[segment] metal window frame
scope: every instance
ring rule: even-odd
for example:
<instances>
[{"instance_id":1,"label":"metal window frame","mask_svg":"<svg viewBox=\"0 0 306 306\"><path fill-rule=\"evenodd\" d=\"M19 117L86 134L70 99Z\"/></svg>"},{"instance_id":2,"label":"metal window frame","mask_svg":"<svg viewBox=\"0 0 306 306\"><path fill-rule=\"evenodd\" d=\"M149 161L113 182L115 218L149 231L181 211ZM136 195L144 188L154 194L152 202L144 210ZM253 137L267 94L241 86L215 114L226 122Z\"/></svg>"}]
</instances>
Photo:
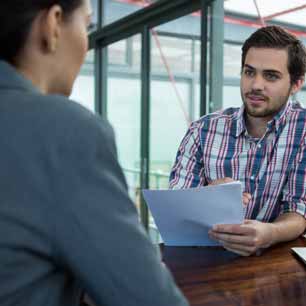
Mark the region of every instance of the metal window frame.
<instances>
[{"instance_id":1,"label":"metal window frame","mask_svg":"<svg viewBox=\"0 0 306 306\"><path fill-rule=\"evenodd\" d=\"M150 134L150 90L151 72L150 65L151 53L150 55L151 38L150 29L192 13L200 9L202 13L201 22L202 22L201 33L201 39L202 43L201 52L202 57L201 64L201 114L207 113L206 106L207 102L206 91L206 76L207 66L206 62L207 53L206 49L207 41L207 37L208 9L214 0L161 0L151 5L103 27L105 0L98 0L98 26L96 31L92 32L89 36L89 49L95 49L95 101L96 111L104 117L107 117L107 78L108 74L107 55L107 46L120 40L125 39L140 33L142 38L141 86L141 172L140 188L144 189L149 188ZM145 227L148 228L149 222L149 216L147 207L142 198L141 203L141 219Z\"/></svg>"}]
</instances>

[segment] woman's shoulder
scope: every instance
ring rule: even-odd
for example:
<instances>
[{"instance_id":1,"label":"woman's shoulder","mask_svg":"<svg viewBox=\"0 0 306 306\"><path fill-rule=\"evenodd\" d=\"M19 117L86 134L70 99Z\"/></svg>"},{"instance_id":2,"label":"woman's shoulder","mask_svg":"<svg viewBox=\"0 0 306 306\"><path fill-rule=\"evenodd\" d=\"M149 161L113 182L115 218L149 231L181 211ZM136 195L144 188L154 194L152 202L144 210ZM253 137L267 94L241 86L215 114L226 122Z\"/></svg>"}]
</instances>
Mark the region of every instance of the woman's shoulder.
<instances>
[{"instance_id":1,"label":"woman's shoulder","mask_svg":"<svg viewBox=\"0 0 306 306\"><path fill-rule=\"evenodd\" d=\"M75 101L59 95L50 95L44 97L45 101L42 102L48 105L47 110L45 116L55 117L57 123L66 126L70 126L67 128L74 132L79 131L84 131L90 133L94 136L97 132L101 138L101 133L103 134L111 132L112 134L112 129L109 123L99 115L86 108L79 103Z\"/></svg>"},{"instance_id":2,"label":"woman's shoulder","mask_svg":"<svg viewBox=\"0 0 306 306\"><path fill-rule=\"evenodd\" d=\"M32 126L40 129L48 135L54 135L59 138L64 138L69 137L71 143L74 138L77 142L92 135L89 139L93 139L97 137L100 139L113 137L113 132L111 127L107 121L100 116L87 109L79 103L60 95L51 95L31 94L23 97L22 107L19 103L20 108L24 108L23 113L27 113L31 121Z\"/></svg>"},{"instance_id":3,"label":"woman's shoulder","mask_svg":"<svg viewBox=\"0 0 306 306\"><path fill-rule=\"evenodd\" d=\"M61 120L65 120L69 118L76 120L92 119L96 116L94 113L87 109L79 103L68 98L64 96L58 95L37 95L36 98L33 94L33 104L37 104L37 105L44 116L55 116Z\"/></svg>"}]
</instances>

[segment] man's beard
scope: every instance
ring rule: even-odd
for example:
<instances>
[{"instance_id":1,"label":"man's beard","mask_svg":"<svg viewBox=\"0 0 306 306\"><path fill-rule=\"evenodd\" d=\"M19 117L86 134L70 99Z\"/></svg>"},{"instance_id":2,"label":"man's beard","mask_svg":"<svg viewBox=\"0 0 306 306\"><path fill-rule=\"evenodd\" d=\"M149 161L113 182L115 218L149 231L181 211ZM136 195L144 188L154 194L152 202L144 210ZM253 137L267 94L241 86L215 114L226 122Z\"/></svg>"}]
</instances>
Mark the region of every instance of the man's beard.
<instances>
[{"instance_id":1,"label":"man's beard","mask_svg":"<svg viewBox=\"0 0 306 306\"><path fill-rule=\"evenodd\" d=\"M245 109L246 113L251 116L254 117L260 118L267 117L273 117L284 107L288 100L290 95L291 90L291 86L288 91L287 95L278 98L281 99L277 102L283 102L281 103L277 103L277 105L273 105L269 97L265 96L259 92L253 91L249 92L244 95L243 95L241 91L241 95ZM261 98L265 101L266 107L263 108L265 109L258 109L254 107L248 105L246 99L248 95L253 95L257 96ZM268 107L270 106L271 108Z\"/></svg>"}]
</instances>

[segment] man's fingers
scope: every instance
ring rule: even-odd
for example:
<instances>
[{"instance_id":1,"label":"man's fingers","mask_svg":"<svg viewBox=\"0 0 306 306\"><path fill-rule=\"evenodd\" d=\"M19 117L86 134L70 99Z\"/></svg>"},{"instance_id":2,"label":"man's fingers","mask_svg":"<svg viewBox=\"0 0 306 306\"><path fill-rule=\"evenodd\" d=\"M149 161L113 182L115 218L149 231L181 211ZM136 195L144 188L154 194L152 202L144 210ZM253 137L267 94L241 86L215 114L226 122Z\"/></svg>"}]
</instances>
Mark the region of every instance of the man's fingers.
<instances>
[{"instance_id":1,"label":"man's fingers","mask_svg":"<svg viewBox=\"0 0 306 306\"><path fill-rule=\"evenodd\" d=\"M251 254L245 251L238 250L228 247L226 247L224 246L225 249L232 252L242 256L250 256Z\"/></svg>"},{"instance_id":2,"label":"man's fingers","mask_svg":"<svg viewBox=\"0 0 306 306\"><path fill-rule=\"evenodd\" d=\"M237 251L244 252L248 254L252 254L256 253L256 252L258 248L254 246L249 246L241 244L229 243L225 243L223 244L224 248L229 248Z\"/></svg>"},{"instance_id":3,"label":"man's fingers","mask_svg":"<svg viewBox=\"0 0 306 306\"><path fill-rule=\"evenodd\" d=\"M243 196L242 200L243 198L243 203L246 207L248 205L249 201L249 199L247 197Z\"/></svg>"},{"instance_id":4,"label":"man's fingers","mask_svg":"<svg viewBox=\"0 0 306 306\"><path fill-rule=\"evenodd\" d=\"M224 177L226 178L217 179L212 181L209 185L217 185L231 182L235 181L233 179L229 177Z\"/></svg>"},{"instance_id":5,"label":"man's fingers","mask_svg":"<svg viewBox=\"0 0 306 306\"><path fill-rule=\"evenodd\" d=\"M248 226L252 225L255 226L258 221L256 220L249 219L245 219L243 223L245 225L250 225Z\"/></svg>"},{"instance_id":6,"label":"man's fingers","mask_svg":"<svg viewBox=\"0 0 306 306\"><path fill-rule=\"evenodd\" d=\"M211 237L216 240L223 244L229 244L242 245L251 247L255 244L253 240L250 236L238 235L229 234L225 233L220 233L212 231L211 230L210 235Z\"/></svg>"},{"instance_id":7,"label":"man's fingers","mask_svg":"<svg viewBox=\"0 0 306 306\"><path fill-rule=\"evenodd\" d=\"M219 233L225 233L239 235L251 235L255 233L255 229L245 224L216 224L218 225L214 225L212 229L212 232Z\"/></svg>"},{"instance_id":8,"label":"man's fingers","mask_svg":"<svg viewBox=\"0 0 306 306\"><path fill-rule=\"evenodd\" d=\"M249 199L250 201L252 197L250 193L244 192L243 191L243 195Z\"/></svg>"},{"instance_id":9,"label":"man's fingers","mask_svg":"<svg viewBox=\"0 0 306 306\"><path fill-rule=\"evenodd\" d=\"M248 205L251 200L251 194L244 192L243 195L243 203L245 206Z\"/></svg>"}]
</instances>

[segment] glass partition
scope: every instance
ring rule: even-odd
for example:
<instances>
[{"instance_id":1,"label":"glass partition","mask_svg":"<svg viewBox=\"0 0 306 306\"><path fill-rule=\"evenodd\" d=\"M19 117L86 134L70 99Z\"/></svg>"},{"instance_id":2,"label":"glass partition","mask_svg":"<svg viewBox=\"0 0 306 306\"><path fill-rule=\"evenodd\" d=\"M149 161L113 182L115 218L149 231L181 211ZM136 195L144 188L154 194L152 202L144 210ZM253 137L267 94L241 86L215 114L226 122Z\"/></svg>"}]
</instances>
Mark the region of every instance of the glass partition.
<instances>
[{"instance_id":1,"label":"glass partition","mask_svg":"<svg viewBox=\"0 0 306 306\"><path fill-rule=\"evenodd\" d=\"M93 112L95 111L95 105L94 76L94 51L92 50L87 53L86 59L74 84L72 92L70 98L75 101L81 104Z\"/></svg>"},{"instance_id":2,"label":"glass partition","mask_svg":"<svg viewBox=\"0 0 306 306\"><path fill-rule=\"evenodd\" d=\"M104 20L103 24L106 25L110 23L114 22L143 8L149 6L155 2L157 1L155 0L103 0L104 2L104 9L103 7L104 12L103 17L104 15Z\"/></svg>"},{"instance_id":3,"label":"glass partition","mask_svg":"<svg viewBox=\"0 0 306 306\"><path fill-rule=\"evenodd\" d=\"M199 91L200 74L199 71L200 67L196 67L196 60L200 58L196 47L200 45L200 26L201 20L200 16L189 15L162 25L152 30L151 35L151 97L150 120L150 175L149 179L150 185L150 189L163 189L168 188L169 182L169 175L174 162L179 145L191 122L199 117L199 106L200 102ZM149 217L149 232L153 242L160 242L160 237L152 216Z\"/></svg>"},{"instance_id":4,"label":"glass partition","mask_svg":"<svg viewBox=\"0 0 306 306\"><path fill-rule=\"evenodd\" d=\"M124 171L127 181L129 189L129 193L139 210L140 174L140 112L141 92L140 69L140 59L135 57L134 48L136 48L136 54L139 47L140 35L136 35L125 40L113 44L109 46L107 51L108 57L107 88L107 117L113 127L115 132L119 161ZM140 58L140 51L138 55Z\"/></svg>"}]
</instances>

